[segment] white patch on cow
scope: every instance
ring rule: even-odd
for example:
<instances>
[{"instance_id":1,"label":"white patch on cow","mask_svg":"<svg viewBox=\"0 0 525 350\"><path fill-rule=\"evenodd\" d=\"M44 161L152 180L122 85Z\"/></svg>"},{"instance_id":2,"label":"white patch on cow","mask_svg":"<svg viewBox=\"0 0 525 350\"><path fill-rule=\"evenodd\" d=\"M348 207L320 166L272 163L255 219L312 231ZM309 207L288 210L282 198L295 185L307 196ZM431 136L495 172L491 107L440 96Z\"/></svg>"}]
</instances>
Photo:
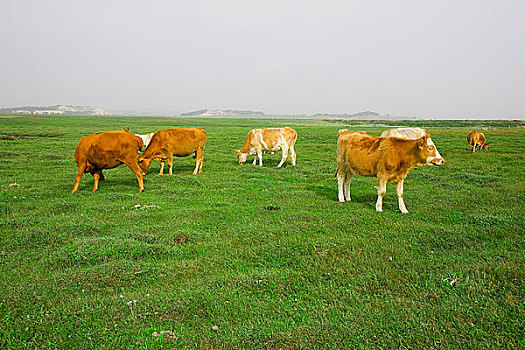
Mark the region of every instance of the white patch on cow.
<instances>
[{"instance_id":1,"label":"white patch on cow","mask_svg":"<svg viewBox=\"0 0 525 350\"><path fill-rule=\"evenodd\" d=\"M442 159L442 158L437 148L431 139L432 138L428 138L427 141L427 147L429 146L433 146L435 150L436 154L436 156L434 157L427 157L427 159L426 163L429 164L434 164L433 161Z\"/></svg>"},{"instance_id":2,"label":"white patch on cow","mask_svg":"<svg viewBox=\"0 0 525 350\"><path fill-rule=\"evenodd\" d=\"M265 150L270 150L267 144L263 138L262 130L259 130L259 143L261 144L261 148Z\"/></svg>"},{"instance_id":3,"label":"white patch on cow","mask_svg":"<svg viewBox=\"0 0 525 350\"><path fill-rule=\"evenodd\" d=\"M287 149L288 147L288 145L282 134L280 134L277 142L273 148L272 147L271 151L275 151Z\"/></svg>"}]
</instances>

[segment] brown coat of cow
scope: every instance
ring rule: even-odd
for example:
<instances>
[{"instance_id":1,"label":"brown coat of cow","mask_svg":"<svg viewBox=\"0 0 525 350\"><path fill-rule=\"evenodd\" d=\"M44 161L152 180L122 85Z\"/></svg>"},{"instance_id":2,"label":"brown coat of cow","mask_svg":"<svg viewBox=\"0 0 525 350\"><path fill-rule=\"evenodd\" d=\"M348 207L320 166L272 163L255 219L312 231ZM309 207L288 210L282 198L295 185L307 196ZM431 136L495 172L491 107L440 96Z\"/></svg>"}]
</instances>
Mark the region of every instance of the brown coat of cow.
<instances>
[{"instance_id":1,"label":"brown coat of cow","mask_svg":"<svg viewBox=\"0 0 525 350\"><path fill-rule=\"evenodd\" d=\"M173 157L185 157L195 153L196 163L196 167L193 174L202 173L203 157L203 150L206 142L207 136L206 132L197 126L192 128L179 128L163 129L156 132L153 136L148 146L144 152L139 158L139 164L144 173L147 173L151 165L152 160L157 160L161 161L161 168L159 174L163 174L164 162L168 161L170 175L172 174L173 162Z\"/></svg>"},{"instance_id":2,"label":"brown coat of cow","mask_svg":"<svg viewBox=\"0 0 525 350\"><path fill-rule=\"evenodd\" d=\"M442 165L444 161L428 135L416 140L410 140L391 137L385 138L363 134L346 132L341 134L338 140L337 157L337 169L335 174L338 178L338 197L340 202L350 201L350 183L353 175L374 176L378 177L378 198L376 204L377 212L382 212L382 199L386 192L386 182L396 183L397 192L399 203L399 208L402 213L408 213L403 200L403 182L409 171L415 167L427 164ZM343 186L345 190L343 195Z\"/></svg>"},{"instance_id":3,"label":"brown coat of cow","mask_svg":"<svg viewBox=\"0 0 525 350\"><path fill-rule=\"evenodd\" d=\"M94 183L93 192L97 190L99 180L104 180L103 169L111 169L117 167L122 164L126 164L133 172L137 177L139 185L139 192L144 191L143 182L143 173L137 163L138 152L142 148L143 144L141 138L124 131L108 131L86 136L81 138L75 150L74 157L77 164L77 168L76 181L71 193L76 191L84 173L91 173L94 178Z\"/></svg>"},{"instance_id":4,"label":"brown coat of cow","mask_svg":"<svg viewBox=\"0 0 525 350\"><path fill-rule=\"evenodd\" d=\"M488 143L485 142L485 136L483 133L476 131L471 131L467 136L467 140L469 145L468 150L470 151L472 147L472 152L475 152L477 146L481 149L488 149Z\"/></svg>"}]
</instances>

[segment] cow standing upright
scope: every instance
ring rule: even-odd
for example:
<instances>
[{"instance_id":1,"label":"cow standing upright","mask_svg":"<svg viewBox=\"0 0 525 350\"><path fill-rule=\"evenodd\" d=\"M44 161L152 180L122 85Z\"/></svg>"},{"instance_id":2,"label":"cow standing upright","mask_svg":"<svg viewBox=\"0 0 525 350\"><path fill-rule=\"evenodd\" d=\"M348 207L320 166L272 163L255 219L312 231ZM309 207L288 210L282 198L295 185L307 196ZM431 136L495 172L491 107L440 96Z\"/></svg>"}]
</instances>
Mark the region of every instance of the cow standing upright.
<instances>
[{"instance_id":1,"label":"cow standing upright","mask_svg":"<svg viewBox=\"0 0 525 350\"><path fill-rule=\"evenodd\" d=\"M258 157L259 160L259 165L262 166L262 151L268 151L273 152L282 150L282 158L277 167L281 167L290 154L291 162L294 167L296 164L296 155L294 147L297 139L297 132L289 127L279 128L255 129L251 130L248 134L241 150L236 150L235 153L239 158L239 166L246 162L248 155L255 155L253 162L254 166Z\"/></svg>"},{"instance_id":2,"label":"cow standing upright","mask_svg":"<svg viewBox=\"0 0 525 350\"><path fill-rule=\"evenodd\" d=\"M147 173L151 165L152 160L157 160L161 161L161 166L159 174L163 174L164 164L167 159L169 168L169 174L172 175L173 161L173 157L185 157L194 154L196 159L196 166L193 174L202 173L203 159L203 152L207 137L207 133L202 129L197 126L192 128L179 128L163 129L156 132L153 136L148 147L139 158L139 164L144 173Z\"/></svg>"},{"instance_id":3,"label":"cow standing upright","mask_svg":"<svg viewBox=\"0 0 525 350\"><path fill-rule=\"evenodd\" d=\"M444 161L428 134L416 140L403 139L392 137L386 138L357 133L344 132L338 139L337 156L337 169L335 175L338 179L338 198L340 202L350 201L350 183L353 175L374 176L378 177L378 196L376 204L376 211L382 212L382 199L386 192L386 185L388 181L396 184L400 212L408 213L403 200L403 182L409 171L415 167L428 164L443 165Z\"/></svg>"},{"instance_id":4,"label":"cow standing upright","mask_svg":"<svg viewBox=\"0 0 525 350\"><path fill-rule=\"evenodd\" d=\"M126 164L133 172L137 177L139 185L139 192L144 191L143 182L143 173L137 163L138 152L142 148L143 144L141 138L125 131L109 131L107 132L102 132L87 136L81 138L75 150L74 157L77 164L77 168L76 181L71 193L76 191L84 173L91 173L94 178L94 183L93 192L97 190L99 180L104 180L103 169L111 169L117 167L122 164Z\"/></svg>"},{"instance_id":5,"label":"cow standing upright","mask_svg":"<svg viewBox=\"0 0 525 350\"><path fill-rule=\"evenodd\" d=\"M469 145L468 150L470 151L472 147L472 152L475 152L477 146L481 149L487 150L488 148L488 143L485 142L485 136L483 133L476 131L471 131L467 136L467 140Z\"/></svg>"}]
</instances>

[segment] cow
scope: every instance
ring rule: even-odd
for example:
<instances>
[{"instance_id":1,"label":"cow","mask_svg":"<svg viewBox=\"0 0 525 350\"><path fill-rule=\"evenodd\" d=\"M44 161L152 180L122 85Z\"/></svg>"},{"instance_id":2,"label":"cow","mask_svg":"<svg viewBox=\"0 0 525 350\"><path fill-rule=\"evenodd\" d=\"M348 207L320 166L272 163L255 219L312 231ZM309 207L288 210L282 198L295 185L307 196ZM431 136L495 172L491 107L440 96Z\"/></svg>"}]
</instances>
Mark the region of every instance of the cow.
<instances>
[{"instance_id":1,"label":"cow","mask_svg":"<svg viewBox=\"0 0 525 350\"><path fill-rule=\"evenodd\" d=\"M393 129L389 129L384 131L381 135L381 137L394 137L408 139L418 139L428 134L425 129L419 128L395 128Z\"/></svg>"},{"instance_id":2,"label":"cow","mask_svg":"<svg viewBox=\"0 0 525 350\"><path fill-rule=\"evenodd\" d=\"M137 136L141 138L143 142L143 148L147 148L150 142L152 137L153 137L154 133L149 133L144 135L138 134L134 134Z\"/></svg>"},{"instance_id":3,"label":"cow","mask_svg":"<svg viewBox=\"0 0 525 350\"><path fill-rule=\"evenodd\" d=\"M180 128L163 129L155 132L148 146L138 160L140 167L146 174L150 168L152 160L156 160L161 161L161 167L159 173L161 176L163 174L164 164L167 159L169 168L169 174L172 175L173 163L173 157L185 157L193 154L196 159L196 167L192 174L202 173L203 159L203 152L207 137L207 133L202 129L198 127Z\"/></svg>"},{"instance_id":4,"label":"cow","mask_svg":"<svg viewBox=\"0 0 525 350\"><path fill-rule=\"evenodd\" d=\"M335 175L338 179L338 198L340 202L351 201L350 192L351 179L353 175L374 176L378 178L378 196L376 204L376 212L382 212L382 199L386 192L386 182L396 183L399 206L399 210L404 214L408 213L403 200L403 182L409 171L417 166L426 165L444 165L444 161L428 134L416 140L411 140L392 137L386 138L357 133L344 133L338 138L337 149L337 169ZM346 188L343 194L343 184Z\"/></svg>"},{"instance_id":5,"label":"cow","mask_svg":"<svg viewBox=\"0 0 525 350\"><path fill-rule=\"evenodd\" d=\"M77 164L77 168L76 181L71 193L76 191L84 173L91 173L94 179L93 193L97 190L99 180L104 180L103 169L111 169L117 167L122 164L126 164L137 177L139 186L139 192L144 191L143 180L143 173L137 163L138 152L143 147L143 142L141 138L125 131L107 131L85 136L81 138L75 150L74 157Z\"/></svg>"},{"instance_id":6,"label":"cow","mask_svg":"<svg viewBox=\"0 0 525 350\"><path fill-rule=\"evenodd\" d=\"M296 154L294 148L297 138L297 132L289 127L284 128L253 129L249 132L241 149L234 152L239 157L239 165L242 165L246 162L248 155L255 155L253 162L254 166L258 157L259 160L259 166L262 166L262 152L265 151L274 152L282 149L282 158L277 167L281 167L290 154L291 162L294 167L296 164Z\"/></svg>"},{"instance_id":7,"label":"cow","mask_svg":"<svg viewBox=\"0 0 525 350\"><path fill-rule=\"evenodd\" d=\"M472 152L475 152L477 146L481 149L487 150L488 148L488 143L485 142L485 136L483 133L476 131L471 131L467 136L467 140L469 145L468 148L469 152L470 151L472 147Z\"/></svg>"}]
</instances>

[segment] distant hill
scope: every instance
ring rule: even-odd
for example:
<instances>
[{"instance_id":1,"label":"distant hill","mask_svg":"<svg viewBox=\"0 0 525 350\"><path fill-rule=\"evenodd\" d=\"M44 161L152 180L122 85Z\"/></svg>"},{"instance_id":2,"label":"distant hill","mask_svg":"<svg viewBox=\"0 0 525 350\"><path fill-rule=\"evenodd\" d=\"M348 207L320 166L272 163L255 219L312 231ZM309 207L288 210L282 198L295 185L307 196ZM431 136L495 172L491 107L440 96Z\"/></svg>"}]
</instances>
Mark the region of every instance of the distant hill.
<instances>
[{"instance_id":1,"label":"distant hill","mask_svg":"<svg viewBox=\"0 0 525 350\"><path fill-rule=\"evenodd\" d=\"M84 115L103 116L112 115L103 109L86 106L58 105L54 106L47 106L43 107L33 106L20 107L6 108L0 108L0 113L32 114L53 115Z\"/></svg>"},{"instance_id":2,"label":"distant hill","mask_svg":"<svg viewBox=\"0 0 525 350\"><path fill-rule=\"evenodd\" d=\"M191 111L193 112L182 113L181 116L205 117L262 117L266 115L262 112L258 111L230 110L215 110L201 109L203 110Z\"/></svg>"},{"instance_id":3,"label":"distant hill","mask_svg":"<svg viewBox=\"0 0 525 350\"><path fill-rule=\"evenodd\" d=\"M280 118L303 119L335 119L358 120L395 120L406 119L408 118L391 116L389 114L383 115L379 113L371 111L365 111L351 114L347 113L339 114L323 113L319 113L311 115L289 115L275 114L277 115L268 114L258 111L230 110L216 110L203 109L180 114L183 117L234 117L257 118Z\"/></svg>"}]
</instances>

